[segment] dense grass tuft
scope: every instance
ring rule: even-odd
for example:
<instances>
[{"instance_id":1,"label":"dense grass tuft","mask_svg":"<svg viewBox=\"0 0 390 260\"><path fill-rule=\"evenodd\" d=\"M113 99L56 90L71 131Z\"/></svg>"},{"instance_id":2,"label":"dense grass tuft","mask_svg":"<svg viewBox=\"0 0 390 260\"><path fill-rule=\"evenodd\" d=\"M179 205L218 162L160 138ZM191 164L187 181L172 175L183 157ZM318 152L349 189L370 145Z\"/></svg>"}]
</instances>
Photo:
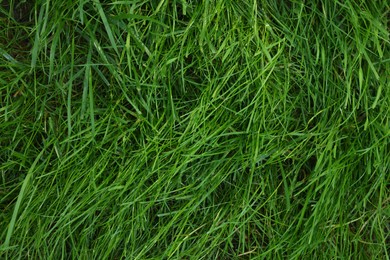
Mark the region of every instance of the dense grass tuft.
<instances>
[{"instance_id":1,"label":"dense grass tuft","mask_svg":"<svg viewBox=\"0 0 390 260\"><path fill-rule=\"evenodd\" d=\"M322 1L203 0L59 1L6 1L0 3L0 258L9 259L168 259L248 259L254 257L273 259L389 259L390 229L390 72L389 1L350 0Z\"/></svg>"}]
</instances>

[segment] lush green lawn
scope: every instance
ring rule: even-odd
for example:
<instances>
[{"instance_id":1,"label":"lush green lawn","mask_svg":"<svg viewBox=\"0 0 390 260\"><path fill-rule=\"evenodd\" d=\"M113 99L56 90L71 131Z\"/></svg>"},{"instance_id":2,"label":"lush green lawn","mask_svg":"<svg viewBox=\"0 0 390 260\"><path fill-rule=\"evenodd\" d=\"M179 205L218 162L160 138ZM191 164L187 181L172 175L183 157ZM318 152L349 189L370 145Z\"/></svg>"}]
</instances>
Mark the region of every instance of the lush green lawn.
<instances>
[{"instance_id":1,"label":"lush green lawn","mask_svg":"<svg viewBox=\"0 0 390 260\"><path fill-rule=\"evenodd\" d=\"M120 259L247 259L251 258L286 259L389 259L390 231L390 0L286 1L266 0L136 0L24 1L2 0L0 13L0 259L90 259L97 258Z\"/></svg>"}]
</instances>

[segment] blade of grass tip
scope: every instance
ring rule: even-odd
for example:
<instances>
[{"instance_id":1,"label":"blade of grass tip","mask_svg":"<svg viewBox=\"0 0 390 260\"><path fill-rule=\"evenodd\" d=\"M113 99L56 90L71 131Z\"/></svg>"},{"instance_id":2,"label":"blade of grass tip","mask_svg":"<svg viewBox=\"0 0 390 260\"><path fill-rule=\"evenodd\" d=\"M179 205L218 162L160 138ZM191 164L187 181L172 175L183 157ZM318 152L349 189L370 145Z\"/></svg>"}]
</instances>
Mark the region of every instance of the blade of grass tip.
<instances>
[{"instance_id":1,"label":"blade of grass tip","mask_svg":"<svg viewBox=\"0 0 390 260\"><path fill-rule=\"evenodd\" d=\"M42 24L41 32L46 30L47 25L49 18L48 19L49 14L50 0L48 0L41 6L45 6L46 7L45 10L45 17L43 21L43 26Z\"/></svg>"},{"instance_id":2,"label":"blade of grass tip","mask_svg":"<svg viewBox=\"0 0 390 260\"><path fill-rule=\"evenodd\" d=\"M40 31L41 33L40 26L41 22L42 22L44 10L44 5L42 5L40 9L39 14L38 20L36 24L36 30L34 42L33 47L31 53L31 72L34 68L35 70L37 60L40 40Z\"/></svg>"},{"instance_id":3,"label":"blade of grass tip","mask_svg":"<svg viewBox=\"0 0 390 260\"><path fill-rule=\"evenodd\" d=\"M68 87L67 106L67 115L68 133L68 137L70 138L72 131L72 119L71 121L72 114L71 110L72 98L72 92L73 80L74 68L74 64L75 44L75 39L76 38L72 37L71 51L70 78L69 84Z\"/></svg>"},{"instance_id":4,"label":"blade of grass tip","mask_svg":"<svg viewBox=\"0 0 390 260\"><path fill-rule=\"evenodd\" d=\"M376 107L382 92L382 86L383 86L382 82L380 82L377 92L377 94L372 106L372 110L373 109Z\"/></svg>"},{"instance_id":5,"label":"blade of grass tip","mask_svg":"<svg viewBox=\"0 0 390 260\"><path fill-rule=\"evenodd\" d=\"M24 180L20 191L18 196L12 216L8 228L5 241L3 245L5 247L9 247L16 220L19 210L21 204L28 184L29 183L35 168L38 162L41 158L43 154L46 149L46 147L42 149L42 150L37 156L32 165L28 171L26 176Z\"/></svg>"},{"instance_id":6,"label":"blade of grass tip","mask_svg":"<svg viewBox=\"0 0 390 260\"><path fill-rule=\"evenodd\" d=\"M82 25L84 25L84 9L83 11L84 0L79 0L79 18L81 22Z\"/></svg>"},{"instance_id":7,"label":"blade of grass tip","mask_svg":"<svg viewBox=\"0 0 390 260\"><path fill-rule=\"evenodd\" d=\"M187 0L183 0L182 3L183 15L185 16L187 14L187 10L188 4L186 1Z\"/></svg>"},{"instance_id":8,"label":"blade of grass tip","mask_svg":"<svg viewBox=\"0 0 390 260\"><path fill-rule=\"evenodd\" d=\"M111 28L104 11L101 5L100 0L95 0L95 4L97 8L102 20L108 36L109 38L109 40L117 55L120 56Z\"/></svg>"},{"instance_id":9,"label":"blade of grass tip","mask_svg":"<svg viewBox=\"0 0 390 260\"><path fill-rule=\"evenodd\" d=\"M204 40L207 36L208 25L208 21L209 13L208 14L209 8L209 0L205 0L203 16L202 17L203 21L202 24L202 28L200 33L199 42L199 47L202 53L204 52L203 48L203 44Z\"/></svg>"},{"instance_id":10,"label":"blade of grass tip","mask_svg":"<svg viewBox=\"0 0 390 260\"><path fill-rule=\"evenodd\" d=\"M81 113L81 117L83 120L86 109L87 104L87 100L89 85L89 79L91 70L90 69L91 62L92 48L91 44L90 42L90 47L88 51L87 62L85 65L85 74L83 88L82 102Z\"/></svg>"},{"instance_id":11,"label":"blade of grass tip","mask_svg":"<svg viewBox=\"0 0 390 260\"><path fill-rule=\"evenodd\" d=\"M364 55L367 61L369 66L373 73L376 79L379 80L380 78L380 77L373 64L366 51L364 51Z\"/></svg>"},{"instance_id":12,"label":"blade of grass tip","mask_svg":"<svg viewBox=\"0 0 390 260\"><path fill-rule=\"evenodd\" d=\"M156 8L153 14L154 15L156 15L160 10L166 1L164 0L160 1L160 2Z\"/></svg>"},{"instance_id":13,"label":"blade of grass tip","mask_svg":"<svg viewBox=\"0 0 390 260\"><path fill-rule=\"evenodd\" d=\"M144 50L146 54L150 57L152 56L152 54L150 50L148 48L141 40L137 35L133 29L131 28L129 28L128 31L132 37L135 41L135 42L139 48Z\"/></svg>"},{"instance_id":14,"label":"blade of grass tip","mask_svg":"<svg viewBox=\"0 0 390 260\"><path fill-rule=\"evenodd\" d=\"M361 47L361 52L365 58L370 68L374 75L376 80L380 80L380 77L373 64L371 60L366 51L362 48ZM382 90L382 84L380 84L377 93L377 95L372 106L372 108L375 108L380 97Z\"/></svg>"},{"instance_id":15,"label":"blade of grass tip","mask_svg":"<svg viewBox=\"0 0 390 260\"><path fill-rule=\"evenodd\" d=\"M53 80L52 79L54 68L54 63L56 51L57 45L59 41L61 30L62 32L62 24L58 26L59 28L56 32L53 38L53 40L52 45L50 50L49 67L49 81Z\"/></svg>"},{"instance_id":16,"label":"blade of grass tip","mask_svg":"<svg viewBox=\"0 0 390 260\"><path fill-rule=\"evenodd\" d=\"M268 60L268 62L271 62L272 60L272 58L266 47L264 45L262 41L260 39L259 44L261 48L261 49L266 56Z\"/></svg>"},{"instance_id":17,"label":"blade of grass tip","mask_svg":"<svg viewBox=\"0 0 390 260\"><path fill-rule=\"evenodd\" d=\"M364 82L364 79L363 70L361 66L359 66L358 76L359 82L359 89L362 90Z\"/></svg>"},{"instance_id":18,"label":"blade of grass tip","mask_svg":"<svg viewBox=\"0 0 390 260\"><path fill-rule=\"evenodd\" d=\"M90 113L91 125L93 137L95 136L95 128L94 111L94 101L93 94L92 77L91 69L89 66L89 70L90 70L88 74L89 78L88 80L89 90L89 109Z\"/></svg>"},{"instance_id":19,"label":"blade of grass tip","mask_svg":"<svg viewBox=\"0 0 390 260\"><path fill-rule=\"evenodd\" d=\"M375 43L380 60L381 59L383 58L383 53L380 42L378 38L379 32L377 28L375 28L374 31L373 36L374 34L373 40Z\"/></svg>"},{"instance_id":20,"label":"blade of grass tip","mask_svg":"<svg viewBox=\"0 0 390 260\"><path fill-rule=\"evenodd\" d=\"M15 64L18 63L11 55L1 48L0 49L0 55L1 55L10 62Z\"/></svg>"}]
</instances>

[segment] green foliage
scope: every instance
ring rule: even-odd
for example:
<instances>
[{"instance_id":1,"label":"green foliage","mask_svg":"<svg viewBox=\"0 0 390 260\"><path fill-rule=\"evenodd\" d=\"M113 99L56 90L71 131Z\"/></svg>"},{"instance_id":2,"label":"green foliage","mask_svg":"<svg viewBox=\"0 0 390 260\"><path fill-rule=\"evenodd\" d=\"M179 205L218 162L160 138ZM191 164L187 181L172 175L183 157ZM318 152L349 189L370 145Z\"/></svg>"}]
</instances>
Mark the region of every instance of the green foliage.
<instances>
[{"instance_id":1,"label":"green foliage","mask_svg":"<svg viewBox=\"0 0 390 260\"><path fill-rule=\"evenodd\" d=\"M8 0L0 3L0 259L123 259L243 259L255 257L273 259L389 259L390 229L390 76L389 1L348 0L344 1L180 0L147 1L143 0L18 1Z\"/></svg>"}]
</instances>

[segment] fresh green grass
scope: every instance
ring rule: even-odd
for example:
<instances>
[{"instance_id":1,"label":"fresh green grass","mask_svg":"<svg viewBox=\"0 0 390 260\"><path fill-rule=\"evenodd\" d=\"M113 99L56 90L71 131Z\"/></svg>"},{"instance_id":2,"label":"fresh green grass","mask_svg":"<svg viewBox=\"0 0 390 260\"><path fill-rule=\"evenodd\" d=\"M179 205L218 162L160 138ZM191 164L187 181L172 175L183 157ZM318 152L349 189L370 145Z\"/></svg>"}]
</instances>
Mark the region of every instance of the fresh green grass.
<instances>
[{"instance_id":1,"label":"fresh green grass","mask_svg":"<svg viewBox=\"0 0 390 260\"><path fill-rule=\"evenodd\" d=\"M0 7L0 259L232 259L389 259L390 231L390 5L389 0L282 1L242 0L163 0L159 1L131 0L28 1L2 0Z\"/></svg>"}]
</instances>

